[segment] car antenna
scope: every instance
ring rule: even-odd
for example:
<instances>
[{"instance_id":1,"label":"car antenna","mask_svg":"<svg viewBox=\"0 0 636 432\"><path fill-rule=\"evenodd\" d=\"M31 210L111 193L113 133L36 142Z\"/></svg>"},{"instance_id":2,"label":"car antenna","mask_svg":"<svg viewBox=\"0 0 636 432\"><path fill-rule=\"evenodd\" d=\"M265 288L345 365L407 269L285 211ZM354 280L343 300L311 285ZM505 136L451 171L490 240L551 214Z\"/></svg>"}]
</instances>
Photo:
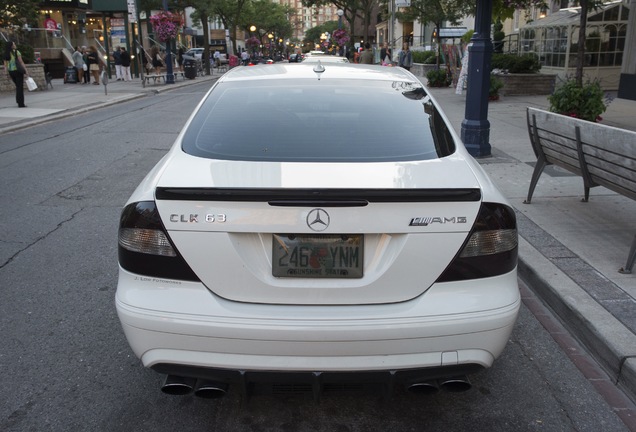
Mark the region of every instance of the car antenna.
<instances>
[{"instance_id":1,"label":"car antenna","mask_svg":"<svg viewBox=\"0 0 636 432\"><path fill-rule=\"evenodd\" d=\"M320 79L321 74L325 71L325 67L322 65L320 60L319 59L317 63L314 67L313 70L317 75L319 81Z\"/></svg>"}]
</instances>

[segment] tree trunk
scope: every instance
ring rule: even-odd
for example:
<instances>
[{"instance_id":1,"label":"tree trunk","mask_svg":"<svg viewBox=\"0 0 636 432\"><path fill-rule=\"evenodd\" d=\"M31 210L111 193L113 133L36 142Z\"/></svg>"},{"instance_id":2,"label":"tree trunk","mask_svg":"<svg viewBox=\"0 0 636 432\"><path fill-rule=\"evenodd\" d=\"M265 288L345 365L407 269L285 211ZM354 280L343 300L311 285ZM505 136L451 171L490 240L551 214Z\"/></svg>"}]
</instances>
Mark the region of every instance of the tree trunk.
<instances>
[{"instance_id":1,"label":"tree trunk","mask_svg":"<svg viewBox=\"0 0 636 432\"><path fill-rule=\"evenodd\" d=\"M209 49L210 48L209 41L209 32L208 19L208 15L202 12L201 13L201 20L203 29L204 49L202 56L202 61L206 76L211 74L210 68Z\"/></svg>"},{"instance_id":2,"label":"tree trunk","mask_svg":"<svg viewBox=\"0 0 636 432\"><path fill-rule=\"evenodd\" d=\"M576 66L575 79L578 86L582 88L583 82L583 75L585 52L586 30L587 21L588 5L588 0L580 0L581 9L580 24L578 39L578 49Z\"/></svg>"}]
</instances>

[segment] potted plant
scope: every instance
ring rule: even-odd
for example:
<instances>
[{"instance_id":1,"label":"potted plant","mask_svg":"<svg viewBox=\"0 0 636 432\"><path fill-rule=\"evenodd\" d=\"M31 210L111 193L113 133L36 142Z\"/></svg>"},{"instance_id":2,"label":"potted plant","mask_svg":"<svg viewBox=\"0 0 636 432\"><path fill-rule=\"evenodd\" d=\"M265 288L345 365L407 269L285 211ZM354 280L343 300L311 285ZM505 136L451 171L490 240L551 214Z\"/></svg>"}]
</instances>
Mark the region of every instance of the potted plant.
<instances>
[{"instance_id":1,"label":"potted plant","mask_svg":"<svg viewBox=\"0 0 636 432\"><path fill-rule=\"evenodd\" d=\"M577 84L575 79L568 79L556 88L552 95L548 97L550 104L549 111L593 122L598 122L602 120L601 114L605 112L610 101L609 97L604 94L598 81L589 81L581 86Z\"/></svg>"},{"instance_id":2,"label":"potted plant","mask_svg":"<svg viewBox=\"0 0 636 432\"><path fill-rule=\"evenodd\" d=\"M490 101L495 101L499 100L500 97L499 92L501 88L503 88L504 84L503 81L492 74L490 74L489 100Z\"/></svg>"}]
</instances>

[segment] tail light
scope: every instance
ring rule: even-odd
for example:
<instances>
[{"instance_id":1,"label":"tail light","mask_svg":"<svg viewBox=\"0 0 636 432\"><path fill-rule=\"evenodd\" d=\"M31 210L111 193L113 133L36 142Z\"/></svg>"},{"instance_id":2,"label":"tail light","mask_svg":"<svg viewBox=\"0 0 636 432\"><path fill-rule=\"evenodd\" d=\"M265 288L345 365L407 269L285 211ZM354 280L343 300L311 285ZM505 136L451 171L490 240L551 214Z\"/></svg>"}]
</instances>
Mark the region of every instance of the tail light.
<instances>
[{"instance_id":1,"label":"tail light","mask_svg":"<svg viewBox=\"0 0 636 432\"><path fill-rule=\"evenodd\" d=\"M120 220L118 247L119 264L125 269L133 273L152 277L181 280L198 281L197 277L178 252L170 240L161 220L154 201L145 201L130 204L123 209Z\"/></svg>"},{"instance_id":2,"label":"tail light","mask_svg":"<svg viewBox=\"0 0 636 432\"><path fill-rule=\"evenodd\" d=\"M437 282L444 282L491 277L507 273L513 270L517 266L518 244L516 218L513 209L505 205L492 203L482 203L477 219L467 239L459 253L438 279Z\"/></svg>"}]
</instances>

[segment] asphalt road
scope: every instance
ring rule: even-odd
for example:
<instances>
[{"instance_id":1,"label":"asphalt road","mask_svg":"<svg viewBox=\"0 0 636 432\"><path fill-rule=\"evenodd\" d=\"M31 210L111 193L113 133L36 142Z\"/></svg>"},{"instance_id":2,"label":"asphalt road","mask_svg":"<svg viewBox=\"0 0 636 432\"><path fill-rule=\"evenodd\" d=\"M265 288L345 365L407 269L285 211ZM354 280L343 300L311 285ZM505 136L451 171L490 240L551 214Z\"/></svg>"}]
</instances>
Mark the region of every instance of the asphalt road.
<instances>
[{"instance_id":1,"label":"asphalt road","mask_svg":"<svg viewBox=\"0 0 636 432\"><path fill-rule=\"evenodd\" d=\"M0 136L0 387L5 395L0 406L0 431L426 431L622 431L626 426L525 306L506 350L492 368L470 378L474 386L469 392L419 396L397 389L389 400L372 390L326 393L319 402L306 393L270 394L263 392L243 401L232 389L226 398L213 400L163 395L159 389L161 377L143 368L128 346L115 313L114 298L117 280L117 229L119 212L136 185L167 150L206 88L195 85ZM238 118L230 125L240 134L247 119Z\"/></svg>"}]
</instances>

